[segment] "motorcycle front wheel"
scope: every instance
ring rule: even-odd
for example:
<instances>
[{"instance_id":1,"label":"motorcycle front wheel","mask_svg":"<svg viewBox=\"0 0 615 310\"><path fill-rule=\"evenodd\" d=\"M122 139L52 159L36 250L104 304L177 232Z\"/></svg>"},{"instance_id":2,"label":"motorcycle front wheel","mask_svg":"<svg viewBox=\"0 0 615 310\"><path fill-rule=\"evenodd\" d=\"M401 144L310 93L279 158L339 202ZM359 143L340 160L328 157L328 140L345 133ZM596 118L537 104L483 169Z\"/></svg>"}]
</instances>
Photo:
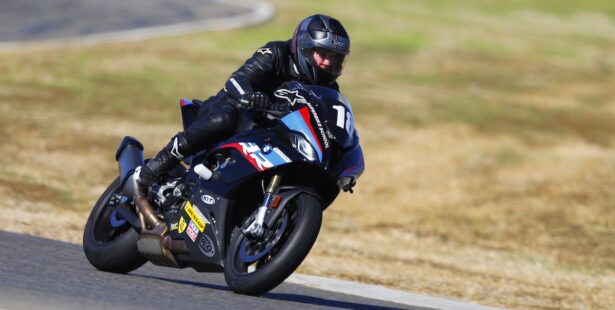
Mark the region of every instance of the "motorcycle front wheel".
<instances>
[{"instance_id":1,"label":"motorcycle front wheel","mask_svg":"<svg viewBox=\"0 0 615 310\"><path fill-rule=\"evenodd\" d=\"M298 195L286 205L285 209L274 225L269 230L262 239L252 239L244 235L240 227L236 227L232 233L226 255L224 271L226 282L230 289L237 293L257 296L265 293L274 288L290 276L306 257L317 238L322 220L322 207L320 201L313 196L306 193Z\"/></svg>"},{"instance_id":2,"label":"motorcycle front wheel","mask_svg":"<svg viewBox=\"0 0 615 310\"><path fill-rule=\"evenodd\" d=\"M86 257L91 264L98 269L104 271L118 273L127 273L136 269L145 264L146 260L143 256L138 253L136 241L139 235L130 225L117 216L114 206L113 199L117 199L119 191L121 191L119 178L116 178L109 186L96 203L86 223L83 238L83 246Z\"/></svg>"}]
</instances>

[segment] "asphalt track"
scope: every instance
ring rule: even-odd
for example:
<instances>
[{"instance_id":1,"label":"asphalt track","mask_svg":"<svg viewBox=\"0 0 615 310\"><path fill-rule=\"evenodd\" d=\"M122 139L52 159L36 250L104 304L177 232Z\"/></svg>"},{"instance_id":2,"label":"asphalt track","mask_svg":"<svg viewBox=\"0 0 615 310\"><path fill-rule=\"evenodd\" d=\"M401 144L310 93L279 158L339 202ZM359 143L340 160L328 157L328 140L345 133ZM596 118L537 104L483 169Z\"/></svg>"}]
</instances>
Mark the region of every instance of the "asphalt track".
<instances>
[{"instance_id":1,"label":"asphalt track","mask_svg":"<svg viewBox=\"0 0 615 310\"><path fill-rule=\"evenodd\" d=\"M222 274L214 273L198 273L191 269L178 269L154 266L148 263L134 272L124 275L101 272L92 267L86 259L81 246L53 240L0 231L0 308L5 309L194 309L324 309L328 308L349 309L429 309L420 307L415 307L362 297L348 295L326 291L295 284L285 283L261 297L246 296L233 293L227 288Z\"/></svg>"},{"instance_id":2,"label":"asphalt track","mask_svg":"<svg viewBox=\"0 0 615 310\"><path fill-rule=\"evenodd\" d=\"M38 46L42 45L93 44L108 42L138 40L165 35L173 35L199 31L215 30L242 27L263 22L274 16L274 8L265 2L255 1L211 0L49 0L0 0L0 48L5 49L23 48L32 45Z\"/></svg>"}]
</instances>

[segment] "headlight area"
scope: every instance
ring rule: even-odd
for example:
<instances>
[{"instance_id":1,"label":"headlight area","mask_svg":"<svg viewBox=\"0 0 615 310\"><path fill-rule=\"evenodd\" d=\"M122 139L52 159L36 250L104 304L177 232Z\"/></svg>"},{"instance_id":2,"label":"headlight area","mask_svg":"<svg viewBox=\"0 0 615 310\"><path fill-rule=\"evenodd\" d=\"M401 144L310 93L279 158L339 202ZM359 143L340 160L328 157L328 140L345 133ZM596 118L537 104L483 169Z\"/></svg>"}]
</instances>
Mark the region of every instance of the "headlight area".
<instances>
[{"instance_id":1,"label":"headlight area","mask_svg":"<svg viewBox=\"0 0 615 310\"><path fill-rule=\"evenodd\" d=\"M295 133L289 133L289 136L292 146L307 159L310 161L317 161L318 159L317 153L307 139L305 139L302 135Z\"/></svg>"}]
</instances>

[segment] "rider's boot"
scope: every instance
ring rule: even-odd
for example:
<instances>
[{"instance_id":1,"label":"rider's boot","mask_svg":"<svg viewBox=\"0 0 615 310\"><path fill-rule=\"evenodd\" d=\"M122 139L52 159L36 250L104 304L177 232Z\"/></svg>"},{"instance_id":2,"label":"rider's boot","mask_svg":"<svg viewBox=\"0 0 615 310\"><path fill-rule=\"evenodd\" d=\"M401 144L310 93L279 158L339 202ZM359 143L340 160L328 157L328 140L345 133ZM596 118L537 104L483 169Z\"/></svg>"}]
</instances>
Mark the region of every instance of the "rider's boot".
<instances>
[{"instance_id":1,"label":"rider's boot","mask_svg":"<svg viewBox=\"0 0 615 310\"><path fill-rule=\"evenodd\" d=\"M161 178L165 173L174 167L189 154L190 149L186 140L184 133L180 132L172 138L170 142L141 168L139 173L135 176L137 195L141 195L146 196L148 188L155 182Z\"/></svg>"}]
</instances>

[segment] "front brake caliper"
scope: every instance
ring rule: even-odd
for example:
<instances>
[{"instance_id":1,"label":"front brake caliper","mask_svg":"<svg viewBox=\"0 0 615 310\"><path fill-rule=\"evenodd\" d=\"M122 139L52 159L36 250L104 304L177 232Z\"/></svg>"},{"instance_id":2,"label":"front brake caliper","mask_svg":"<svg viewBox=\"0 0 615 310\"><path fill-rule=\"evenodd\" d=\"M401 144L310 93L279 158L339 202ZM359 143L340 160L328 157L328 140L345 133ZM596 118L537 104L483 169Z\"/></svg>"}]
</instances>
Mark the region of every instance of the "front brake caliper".
<instances>
[{"instance_id":1,"label":"front brake caliper","mask_svg":"<svg viewBox=\"0 0 615 310\"><path fill-rule=\"evenodd\" d=\"M264 225L265 215L267 210L267 206L261 206L257 211L257 213L253 222L246 228L243 231L244 234L257 238L258 238L262 237L265 230Z\"/></svg>"}]
</instances>

